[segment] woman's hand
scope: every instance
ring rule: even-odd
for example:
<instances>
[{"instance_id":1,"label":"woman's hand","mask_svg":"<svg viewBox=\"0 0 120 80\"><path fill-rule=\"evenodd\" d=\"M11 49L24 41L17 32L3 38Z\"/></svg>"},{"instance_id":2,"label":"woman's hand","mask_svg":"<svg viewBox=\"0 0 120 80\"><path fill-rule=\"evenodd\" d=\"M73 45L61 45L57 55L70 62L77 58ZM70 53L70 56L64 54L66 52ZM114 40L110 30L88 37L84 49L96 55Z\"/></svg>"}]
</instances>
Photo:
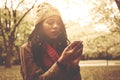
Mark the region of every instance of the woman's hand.
<instances>
[{"instance_id":1,"label":"woman's hand","mask_svg":"<svg viewBox=\"0 0 120 80\"><path fill-rule=\"evenodd\" d=\"M65 48L62 54L58 60L60 62L65 63L63 64L68 64L68 65L72 63L78 64L80 56L81 56L83 50L83 46L82 41L75 41L73 42Z\"/></svg>"}]
</instances>

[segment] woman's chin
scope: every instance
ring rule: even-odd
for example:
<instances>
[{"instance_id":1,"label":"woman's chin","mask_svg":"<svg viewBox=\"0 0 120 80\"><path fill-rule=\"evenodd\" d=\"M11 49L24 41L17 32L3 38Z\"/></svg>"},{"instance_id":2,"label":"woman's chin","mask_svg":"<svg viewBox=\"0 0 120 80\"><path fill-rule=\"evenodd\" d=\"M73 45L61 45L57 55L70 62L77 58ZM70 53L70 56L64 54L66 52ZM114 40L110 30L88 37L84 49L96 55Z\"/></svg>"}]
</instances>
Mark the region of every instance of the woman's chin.
<instances>
[{"instance_id":1,"label":"woman's chin","mask_svg":"<svg viewBox=\"0 0 120 80\"><path fill-rule=\"evenodd\" d=\"M53 40L58 38L58 36L53 36L49 38L52 39L53 39Z\"/></svg>"}]
</instances>

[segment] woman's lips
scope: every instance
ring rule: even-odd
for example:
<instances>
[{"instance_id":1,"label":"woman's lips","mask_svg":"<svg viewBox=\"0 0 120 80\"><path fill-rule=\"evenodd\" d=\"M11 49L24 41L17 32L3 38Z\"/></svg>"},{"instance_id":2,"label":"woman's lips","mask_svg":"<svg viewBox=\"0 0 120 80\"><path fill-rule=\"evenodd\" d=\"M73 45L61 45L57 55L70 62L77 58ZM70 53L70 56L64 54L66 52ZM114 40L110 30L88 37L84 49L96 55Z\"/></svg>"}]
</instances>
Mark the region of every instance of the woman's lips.
<instances>
[{"instance_id":1,"label":"woman's lips","mask_svg":"<svg viewBox=\"0 0 120 80\"><path fill-rule=\"evenodd\" d=\"M53 36L54 35L58 35L59 33L59 31L52 31Z\"/></svg>"}]
</instances>

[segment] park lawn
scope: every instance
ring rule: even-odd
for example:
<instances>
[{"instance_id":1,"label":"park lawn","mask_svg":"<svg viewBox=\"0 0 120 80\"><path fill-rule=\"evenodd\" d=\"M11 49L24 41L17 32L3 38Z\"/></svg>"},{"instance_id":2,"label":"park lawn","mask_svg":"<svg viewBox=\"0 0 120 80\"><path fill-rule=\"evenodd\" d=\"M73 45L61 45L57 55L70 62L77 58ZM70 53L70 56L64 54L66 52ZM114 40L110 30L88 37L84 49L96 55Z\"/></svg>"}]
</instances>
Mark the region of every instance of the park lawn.
<instances>
[{"instance_id":1,"label":"park lawn","mask_svg":"<svg viewBox=\"0 0 120 80\"><path fill-rule=\"evenodd\" d=\"M81 67L81 70L82 80L120 80L120 66L85 66L87 67L83 66L85 67ZM22 80L22 78L20 74L20 66L13 66L12 68L8 69L7 69L2 66L0 66L0 80Z\"/></svg>"},{"instance_id":2,"label":"park lawn","mask_svg":"<svg viewBox=\"0 0 120 80\"><path fill-rule=\"evenodd\" d=\"M82 80L120 80L120 66L89 66L85 67L81 67L81 70Z\"/></svg>"},{"instance_id":3,"label":"park lawn","mask_svg":"<svg viewBox=\"0 0 120 80\"><path fill-rule=\"evenodd\" d=\"M10 68L5 68L4 66L0 66L0 80L22 80L22 78L20 72L20 66L13 66Z\"/></svg>"}]
</instances>

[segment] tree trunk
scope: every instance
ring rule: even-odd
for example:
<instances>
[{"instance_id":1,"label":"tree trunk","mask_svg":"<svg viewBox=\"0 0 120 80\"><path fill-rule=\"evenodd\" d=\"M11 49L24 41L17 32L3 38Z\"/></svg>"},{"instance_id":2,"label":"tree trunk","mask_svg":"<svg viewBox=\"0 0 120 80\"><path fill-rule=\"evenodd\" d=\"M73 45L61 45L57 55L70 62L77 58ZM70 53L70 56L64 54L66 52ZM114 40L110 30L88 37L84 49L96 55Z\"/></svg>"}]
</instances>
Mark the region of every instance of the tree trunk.
<instances>
[{"instance_id":1,"label":"tree trunk","mask_svg":"<svg viewBox=\"0 0 120 80\"><path fill-rule=\"evenodd\" d=\"M7 55L5 59L5 66L6 68L10 68L12 65L12 60L11 62L12 58L11 52L7 52Z\"/></svg>"},{"instance_id":2,"label":"tree trunk","mask_svg":"<svg viewBox=\"0 0 120 80\"><path fill-rule=\"evenodd\" d=\"M7 52L6 50L7 54L5 60L5 66L6 68L10 68L12 65L12 61L13 53L13 49L14 43L13 45L14 41L10 40L9 39L10 43L9 41L9 46L7 48ZM12 42L11 43L11 41L12 41Z\"/></svg>"}]
</instances>

